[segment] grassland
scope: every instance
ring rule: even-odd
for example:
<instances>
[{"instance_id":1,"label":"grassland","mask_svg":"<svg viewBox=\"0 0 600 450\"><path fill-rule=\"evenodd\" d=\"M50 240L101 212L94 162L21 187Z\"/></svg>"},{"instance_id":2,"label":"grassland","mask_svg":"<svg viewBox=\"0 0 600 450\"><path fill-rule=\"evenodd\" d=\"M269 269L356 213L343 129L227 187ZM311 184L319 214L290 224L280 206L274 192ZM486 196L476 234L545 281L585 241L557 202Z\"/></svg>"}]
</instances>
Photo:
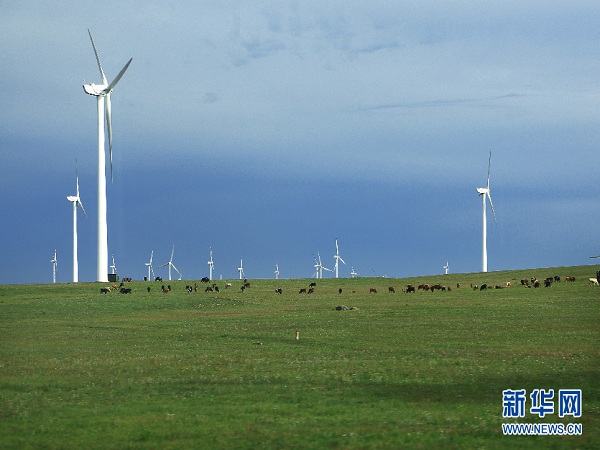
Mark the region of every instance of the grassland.
<instances>
[{"instance_id":1,"label":"grassland","mask_svg":"<svg viewBox=\"0 0 600 450\"><path fill-rule=\"evenodd\" d=\"M159 283L129 282L132 294L99 294L99 283L0 286L0 448L370 448L600 448L600 289L587 283L600 265L480 274L460 274L407 279L318 279L314 295L297 293L313 280L251 280L251 287L241 292L239 280L230 280L233 286L225 290L225 281L218 282L221 293L205 292L201 283L198 292L186 293L186 281L170 282L171 293L162 294ZM582 418L547 416L543 419L529 413L520 420L502 418L502 390L526 389L528 394L536 389L582 389L583 411ZM583 436L502 436L501 423L581 422ZM520 286L520 279L558 275L563 282L535 289ZM444 284L453 290L406 294L400 290L408 284ZM509 280L513 287L483 291L470 289L470 284L506 285ZM576 283L564 283L566 275L576 276ZM338 304L357 309L336 312Z\"/></svg>"}]
</instances>

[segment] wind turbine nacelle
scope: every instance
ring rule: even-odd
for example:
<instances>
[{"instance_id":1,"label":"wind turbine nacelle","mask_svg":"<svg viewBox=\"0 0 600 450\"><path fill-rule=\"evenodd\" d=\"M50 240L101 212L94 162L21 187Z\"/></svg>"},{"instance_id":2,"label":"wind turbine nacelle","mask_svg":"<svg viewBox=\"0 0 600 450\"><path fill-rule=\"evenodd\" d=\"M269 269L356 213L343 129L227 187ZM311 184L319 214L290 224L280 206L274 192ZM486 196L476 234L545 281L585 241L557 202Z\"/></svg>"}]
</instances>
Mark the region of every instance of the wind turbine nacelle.
<instances>
[{"instance_id":1,"label":"wind turbine nacelle","mask_svg":"<svg viewBox=\"0 0 600 450\"><path fill-rule=\"evenodd\" d=\"M89 95L96 96L104 95L104 89L108 86L106 85L98 85L91 83L93 84L84 84L83 87L84 91Z\"/></svg>"},{"instance_id":2,"label":"wind turbine nacelle","mask_svg":"<svg viewBox=\"0 0 600 450\"><path fill-rule=\"evenodd\" d=\"M486 194L489 191L485 188L478 188L476 189L479 194L482 195Z\"/></svg>"},{"instance_id":3,"label":"wind turbine nacelle","mask_svg":"<svg viewBox=\"0 0 600 450\"><path fill-rule=\"evenodd\" d=\"M67 200L70 202L77 202L79 200L78 197L74 196L67 196Z\"/></svg>"}]
</instances>

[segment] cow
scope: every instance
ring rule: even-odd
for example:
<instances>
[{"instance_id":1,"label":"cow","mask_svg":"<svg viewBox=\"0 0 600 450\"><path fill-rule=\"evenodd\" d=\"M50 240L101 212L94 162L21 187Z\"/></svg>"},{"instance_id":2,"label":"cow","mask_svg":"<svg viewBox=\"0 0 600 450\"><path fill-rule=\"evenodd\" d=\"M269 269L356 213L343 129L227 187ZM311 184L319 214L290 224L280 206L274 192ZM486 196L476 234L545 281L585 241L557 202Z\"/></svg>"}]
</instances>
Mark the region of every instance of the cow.
<instances>
[{"instance_id":1,"label":"cow","mask_svg":"<svg viewBox=\"0 0 600 450\"><path fill-rule=\"evenodd\" d=\"M131 294L132 292L131 288L121 288L120 291L121 294Z\"/></svg>"},{"instance_id":2,"label":"cow","mask_svg":"<svg viewBox=\"0 0 600 450\"><path fill-rule=\"evenodd\" d=\"M105 294L110 292L111 290L111 288L109 287L107 288L102 288L100 289L100 293L101 293Z\"/></svg>"},{"instance_id":3,"label":"cow","mask_svg":"<svg viewBox=\"0 0 600 450\"><path fill-rule=\"evenodd\" d=\"M553 279L554 278L549 277L544 280L544 286L546 287L550 287L552 285Z\"/></svg>"},{"instance_id":4,"label":"cow","mask_svg":"<svg viewBox=\"0 0 600 450\"><path fill-rule=\"evenodd\" d=\"M591 286L599 286L599 282L598 282L597 278L590 277L589 280L590 287Z\"/></svg>"},{"instance_id":5,"label":"cow","mask_svg":"<svg viewBox=\"0 0 600 450\"><path fill-rule=\"evenodd\" d=\"M158 276L155 278L155 282L160 282L164 281L162 279L162 277Z\"/></svg>"},{"instance_id":6,"label":"cow","mask_svg":"<svg viewBox=\"0 0 600 450\"><path fill-rule=\"evenodd\" d=\"M338 291L339 294L342 294L343 291L342 288L339 288Z\"/></svg>"},{"instance_id":7,"label":"cow","mask_svg":"<svg viewBox=\"0 0 600 450\"><path fill-rule=\"evenodd\" d=\"M280 294L282 294L282 290L283 289L279 288L275 290L276 294L282 295Z\"/></svg>"},{"instance_id":8,"label":"cow","mask_svg":"<svg viewBox=\"0 0 600 450\"><path fill-rule=\"evenodd\" d=\"M306 288L302 288L299 290L299 294L305 294L307 293L307 289Z\"/></svg>"},{"instance_id":9,"label":"cow","mask_svg":"<svg viewBox=\"0 0 600 450\"><path fill-rule=\"evenodd\" d=\"M393 287L388 287L388 292L391 293L395 293L395 288Z\"/></svg>"},{"instance_id":10,"label":"cow","mask_svg":"<svg viewBox=\"0 0 600 450\"><path fill-rule=\"evenodd\" d=\"M151 292L151 288L149 285L147 288L147 292L150 293Z\"/></svg>"},{"instance_id":11,"label":"cow","mask_svg":"<svg viewBox=\"0 0 600 450\"><path fill-rule=\"evenodd\" d=\"M487 290L487 284L482 284L479 289L480 291Z\"/></svg>"},{"instance_id":12,"label":"cow","mask_svg":"<svg viewBox=\"0 0 600 450\"><path fill-rule=\"evenodd\" d=\"M316 287L316 282L311 282L309 285L309 287L313 288Z\"/></svg>"},{"instance_id":13,"label":"cow","mask_svg":"<svg viewBox=\"0 0 600 450\"><path fill-rule=\"evenodd\" d=\"M170 290L166 289L164 285L162 285L161 288L163 293L165 293L165 294L169 293Z\"/></svg>"},{"instance_id":14,"label":"cow","mask_svg":"<svg viewBox=\"0 0 600 450\"><path fill-rule=\"evenodd\" d=\"M415 288L412 284L408 284L410 285L407 285L406 293L413 293L415 292Z\"/></svg>"},{"instance_id":15,"label":"cow","mask_svg":"<svg viewBox=\"0 0 600 450\"><path fill-rule=\"evenodd\" d=\"M377 291L376 288L370 288L370 292L369 290L370 293L375 293L376 295Z\"/></svg>"},{"instance_id":16,"label":"cow","mask_svg":"<svg viewBox=\"0 0 600 450\"><path fill-rule=\"evenodd\" d=\"M199 280L203 283L208 283L210 282L210 278L208 277L204 277Z\"/></svg>"}]
</instances>

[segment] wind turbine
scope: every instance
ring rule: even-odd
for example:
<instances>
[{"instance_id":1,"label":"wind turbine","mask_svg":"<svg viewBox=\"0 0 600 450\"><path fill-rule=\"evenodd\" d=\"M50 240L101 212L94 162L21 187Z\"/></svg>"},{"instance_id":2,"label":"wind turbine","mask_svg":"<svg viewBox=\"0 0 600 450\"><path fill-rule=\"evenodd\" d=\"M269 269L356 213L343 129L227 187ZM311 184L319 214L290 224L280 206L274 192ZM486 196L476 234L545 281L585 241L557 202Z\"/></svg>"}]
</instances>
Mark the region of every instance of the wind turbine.
<instances>
[{"instance_id":1,"label":"wind turbine","mask_svg":"<svg viewBox=\"0 0 600 450\"><path fill-rule=\"evenodd\" d=\"M57 260L57 253L55 248L53 259L52 257L51 262L53 266L53 283L56 283L56 278Z\"/></svg>"},{"instance_id":2,"label":"wind turbine","mask_svg":"<svg viewBox=\"0 0 600 450\"><path fill-rule=\"evenodd\" d=\"M114 253L112 256L112 265L110 267L111 270L113 275L117 273L114 257Z\"/></svg>"},{"instance_id":3,"label":"wind turbine","mask_svg":"<svg viewBox=\"0 0 600 450\"><path fill-rule=\"evenodd\" d=\"M338 240L336 237L336 254L334 255L335 263L335 277L337 280L338 276L338 272L339 264L340 260L344 265L346 265L345 261L339 255Z\"/></svg>"},{"instance_id":4,"label":"wind turbine","mask_svg":"<svg viewBox=\"0 0 600 450\"><path fill-rule=\"evenodd\" d=\"M491 155L491 150L490 152L488 163L488 171L487 184L485 188L477 188L477 192L482 198L483 213L482 226L482 272L487 272L487 231L486 212L487 208L486 199L489 200L490 207L494 217L494 221L496 221L496 218L490 193L490 177Z\"/></svg>"},{"instance_id":5,"label":"wind turbine","mask_svg":"<svg viewBox=\"0 0 600 450\"><path fill-rule=\"evenodd\" d=\"M97 97L98 127L98 240L97 245L98 249L97 266L97 281L108 282L107 270L108 262L107 214L106 199L106 178L105 155L105 136L104 121L106 117L108 139L109 141L109 151L111 178L112 180L112 138L111 105L110 97L111 93L133 60L131 58L114 79L109 84L101 65L99 57L89 29L88 33L91 41L102 80L102 84L83 84L83 90L88 94Z\"/></svg>"},{"instance_id":6,"label":"wind turbine","mask_svg":"<svg viewBox=\"0 0 600 450\"><path fill-rule=\"evenodd\" d=\"M275 275L275 279L278 280L279 278L279 274L280 274L278 266L278 263L276 262Z\"/></svg>"},{"instance_id":7,"label":"wind turbine","mask_svg":"<svg viewBox=\"0 0 600 450\"><path fill-rule=\"evenodd\" d=\"M173 261L174 251L174 246L173 244L172 251L172 252L170 260L166 263L158 267L161 268L167 266L169 267L168 271L169 275L169 280L170 282L172 278L172 274L171 269L174 269L179 275L178 281L182 279L182 276L178 269L175 266L172 261Z\"/></svg>"},{"instance_id":8,"label":"wind turbine","mask_svg":"<svg viewBox=\"0 0 600 450\"><path fill-rule=\"evenodd\" d=\"M244 274L243 265L243 261L244 260L240 259L240 267L237 269L239 274L240 280L244 279L245 275Z\"/></svg>"},{"instance_id":9,"label":"wind turbine","mask_svg":"<svg viewBox=\"0 0 600 450\"><path fill-rule=\"evenodd\" d=\"M445 267L444 265L443 267L445 270L445 271L446 276L449 272L449 264L447 260Z\"/></svg>"},{"instance_id":10,"label":"wind turbine","mask_svg":"<svg viewBox=\"0 0 600 450\"><path fill-rule=\"evenodd\" d=\"M79 193L78 177L77 160L76 161L76 194L73 196L67 196L67 200L73 204L73 282L76 283L78 282L78 248L77 225L77 208L81 208L87 220L87 215L81 201Z\"/></svg>"},{"instance_id":11,"label":"wind turbine","mask_svg":"<svg viewBox=\"0 0 600 450\"><path fill-rule=\"evenodd\" d=\"M359 274L356 272L355 271L352 265L351 272L351 277L354 278Z\"/></svg>"},{"instance_id":12,"label":"wind turbine","mask_svg":"<svg viewBox=\"0 0 600 450\"><path fill-rule=\"evenodd\" d=\"M214 264L212 254L212 247L210 247L210 252L209 250L210 258L208 262L209 270L209 279L212 280L213 278L213 274Z\"/></svg>"},{"instance_id":13,"label":"wind turbine","mask_svg":"<svg viewBox=\"0 0 600 450\"><path fill-rule=\"evenodd\" d=\"M147 280L150 281L154 278L155 275L154 275L152 263L153 259L153 249L151 252L151 256L149 262L145 263L146 266L148 266L148 275ZM152 277L151 279L150 275L152 271Z\"/></svg>"},{"instance_id":14,"label":"wind turbine","mask_svg":"<svg viewBox=\"0 0 600 450\"><path fill-rule=\"evenodd\" d=\"M315 274L316 278L323 278L323 270L324 270L332 272L334 271L323 266L320 255L321 254L317 253L318 259L318 263L316 257L315 260L315 266L314 266L316 270Z\"/></svg>"}]
</instances>

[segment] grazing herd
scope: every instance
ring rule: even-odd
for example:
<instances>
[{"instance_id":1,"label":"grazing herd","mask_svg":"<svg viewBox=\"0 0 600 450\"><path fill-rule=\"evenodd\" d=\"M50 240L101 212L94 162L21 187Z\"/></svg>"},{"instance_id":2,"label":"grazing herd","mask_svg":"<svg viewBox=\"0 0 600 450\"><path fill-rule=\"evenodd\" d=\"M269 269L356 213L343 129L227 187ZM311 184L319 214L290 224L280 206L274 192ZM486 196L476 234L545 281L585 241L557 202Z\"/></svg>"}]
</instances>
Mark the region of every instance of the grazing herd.
<instances>
[{"instance_id":1,"label":"grazing herd","mask_svg":"<svg viewBox=\"0 0 600 450\"><path fill-rule=\"evenodd\" d=\"M555 283L561 283L561 276L550 276L543 279L539 279L535 276L528 279L520 279L520 285L526 288L538 288L542 286L549 288ZM431 292L441 291L442 292L448 292L452 291L452 287L439 284L427 284L423 283L416 287L412 284L408 284L405 288L401 288L403 293L414 293L418 291ZM131 294L133 289L126 287L126 283L132 282L132 278L124 278L118 287L114 284L100 288L100 293L105 294L116 292L124 294ZM469 285L470 289L478 291L485 291L489 289L503 289L512 287L512 282L508 281L503 285L491 285L484 283L480 285L472 284ZM204 292L211 292L220 293L220 288L216 283L212 283L208 277L204 277L199 282L207 284ZM298 290L298 294L315 294L317 285L316 282L312 282L306 287L302 287ZM600 286L600 271L598 271L595 277L590 277L589 282L590 286ZM186 285L185 288L188 293L198 292L198 282L193 285ZM242 293L252 285L247 279L243 279L243 284L239 287ZM171 290L171 284L166 287L162 284L161 293L168 294ZM572 276L566 276L564 280L568 283L576 282L576 278ZM389 294L395 294L397 289L393 286L389 286L387 290ZM369 294L378 294L377 287L369 287ZM230 281L225 284L225 290L234 287ZM279 295L283 294L282 288L276 288L275 293ZM152 290L152 286L147 286L147 291L149 294ZM162 278L158 277L154 280L162 283ZM338 292L341 296L343 289L339 287ZM461 288L461 284L457 283L455 289ZM357 293L354 289L351 293Z\"/></svg>"}]
</instances>

